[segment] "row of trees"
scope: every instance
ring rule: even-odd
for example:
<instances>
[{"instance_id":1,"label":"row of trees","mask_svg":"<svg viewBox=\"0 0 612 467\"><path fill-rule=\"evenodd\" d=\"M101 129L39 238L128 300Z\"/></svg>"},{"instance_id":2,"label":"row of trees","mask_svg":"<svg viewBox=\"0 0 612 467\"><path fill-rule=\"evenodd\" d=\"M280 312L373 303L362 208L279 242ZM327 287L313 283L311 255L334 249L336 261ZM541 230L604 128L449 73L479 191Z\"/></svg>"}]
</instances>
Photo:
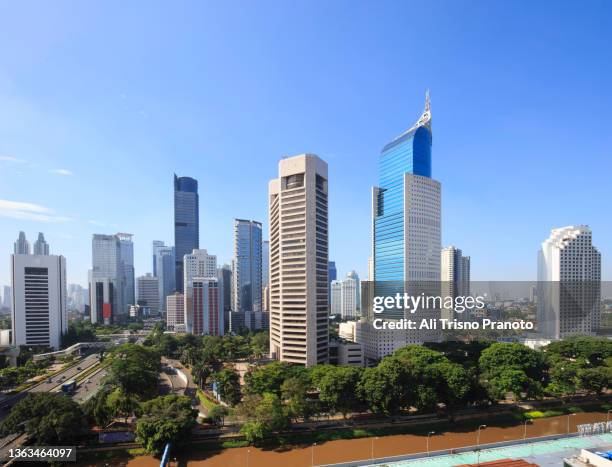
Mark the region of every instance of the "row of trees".
<instances>
[{"instance_id":1,"label":"row of trees","mask_svg":"<svg viewBox=\"0 0 612 467\"><path fill-rule=\"evenodd\" d=\"M518 399L573 395L577 393L600 393L608 387L612 380L612 344L606 339L582 337L554 343L540 351L515 343L458 342L406 347L381 360L377 366L369 368L343 367L320 365L310 368L299 367L277 362L252 370L246 374L242 400L235 408L235 415L246 421L241 430L250 442L258 442L275 431L286 428L292 421L323 413L350 413L370 411L375 413L391 415L410 409L428 411L444 409L452 419L455 408L478 404L487 404L507 398Z\"/></svg>"}]
</instances>

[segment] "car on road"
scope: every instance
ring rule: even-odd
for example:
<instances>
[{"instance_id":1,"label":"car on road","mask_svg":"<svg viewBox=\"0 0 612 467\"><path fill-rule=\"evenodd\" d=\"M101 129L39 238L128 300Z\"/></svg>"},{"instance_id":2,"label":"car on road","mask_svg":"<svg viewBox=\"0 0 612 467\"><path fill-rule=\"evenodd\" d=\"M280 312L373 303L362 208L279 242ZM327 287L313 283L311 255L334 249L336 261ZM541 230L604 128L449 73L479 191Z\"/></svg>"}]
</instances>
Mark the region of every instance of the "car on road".
<instances>
[{"instance_id":1,"label":"car on road","mask_svg":"<svg viewBox=\"0 0 612 467\"><path fill-rule=\"evenodd\" d=\"M83 369L79 366L78 365L77 370L81 371L79 370L81 370Z\"/></svg>"},{"instance_id":2,"label":"car on road","mask_svg":"<svg viewBox=\"0 0 612 467\"><path fill-rule=\"evenodd\" d=\"M48 385L49 384L53 383L53 381L50 377L47 381Z\"/></svg>"}]
</instances>

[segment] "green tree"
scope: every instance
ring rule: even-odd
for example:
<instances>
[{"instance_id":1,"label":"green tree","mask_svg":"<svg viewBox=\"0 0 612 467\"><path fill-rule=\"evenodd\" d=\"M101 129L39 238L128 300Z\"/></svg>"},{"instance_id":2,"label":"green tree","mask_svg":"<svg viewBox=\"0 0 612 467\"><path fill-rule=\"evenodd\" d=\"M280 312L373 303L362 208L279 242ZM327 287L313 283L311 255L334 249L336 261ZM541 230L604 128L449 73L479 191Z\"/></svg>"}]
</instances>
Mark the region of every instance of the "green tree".
<instances>
[{"instance_id":1,"label":"green tree","mask_svg":"<svg viewBox=\"0 0 612 467\"><path fill-rule=\"evenodd\" d=\"M260 359L269 352L269 334L266 332L260 332L253 335L250 341L251 353L255 360L259 360Z\"/></svg>"},{"instance_id":2,"label":"green tree","mask_svg":"<svg viewBox=\"0 0 612 467\"><path fill-rule=\"evenodd\" d=\"M214 423L223 426L225 417L229 414L228 409L224 406L220 404L217 404L210 409L208 416Z\"/></svg>"},{"instance_id":3,"label":"green tree","mask_svg":"<svg viewBox=\"0 0 612 467\"><path fill-rule=\"evenodd\" d=\"M203 363L198 361L193 364L191 368L192 375L197 385L201 388L206 384L207 379L211 376L212 372L211 368Z\"/></svg>"},{"instance_id":4,"label":"green tree","mask_svg":"<svg viewBox=\"0 0 612 467\"><path fill-rule=\"evenodd\" d=\"M296 376L301 373L308 373L307 369L303 367L295 365L290 365L284 362L280 362L276 361L268 365L252 369L246 373L244 377L245 383L245 392L253 394L262 394L268 392L280 395L282 383L289 377Z\"/></svg>"},{"instance_id":5,"label":"green tree","mask_svg":"<svg viewBox=\"0 0 612 467\"><path fill-rule=\"evenodd\" d=\"M126 393L122 388L116 388L106 396L106 405L108 412L114 417L124 417L126 423L127 423L127 419L137 411L139 407L139 402L137 397L133 394Z\"/></svg>"},{"instance_id":6,"label":"green tree","mask_svg":"<svg viewBox=\"0 0 612 467\"><path fill-rule=\"evenodd\" d=\"M0 433L4 436L19 432L23 429L35 444L48 445L65 445L75 444L78 437L82 434L84 429L87 425L85 415L79 405L71 399L59 393L30 393L15 405L8 416L0 425Z\"/></svg>"},{"instance_id":7,"label":"green tree","mask_svg":"<svg viewBox=\"0 0 612 467\"><path fill-rule=\"evenodd\" d=\"M359 397L365 401L371 410L378 413L391 414L396 413L402 409L411 406L414 399L414 392L415 382L411 376L409 368L399 359L395 357L386 357L375 367L365 369L358 386L358 391Z\"/></svg>"},{"instance_id":8,"label":"green tree","mask_svg":"<svg viewBox=\"0 0 612 467\"><path fill-rule=\"evenodd\" d=\"M512 393L515 399L520 399L523 393L528 397L541 397L543 392L542 385L546 378L546 365L545 358L542 353L517 343L495 343L483 351L479 360L479 365L484 383L490 398L495 399L503 398L507 393Z\"/></svg>"},{"instance_id":9,"label":"green tree","mask_svg":"<svg viewBox=\"0 0 612 467\"><path fill-rule=\"evenodd\" d=\"M346 366L334 367L325 373L318 383L318 387L320 391L319 398L329 409L332 413L341 412L345 418L348 413L358 410L360 402L357 392L357 388L362 376L363 370L359 368Z\"/></svg>"},{"instance_id":10,"label":"green tree","mask_svg":"<svg viewBox=\"0 0 612 467\"><path fill-rule=\"evenodd\" d=\"M197 411L192 408L189 398L183 396L170 395L158 397L143 403L140 410L141 414L136 425L136 438L150 454L160 455L168 441L175 447L179 447L188 442L192 431L196 425Z\"/></svg>"},{"instance_id":11,"label":"green tree","mask_svg":"<svg viewBox=\"0 0 612 467\"><path fill-rule=\"evenodd\" d=\"M612 381L612 368L605 366L600 366L595 368L587 368L579 370L578 373L579 387L584 390L598 394L602 393L608 388L609 388Z\"/></svg>"},{"instance_id":12,"label":"green tree","mask_svg":"<svg viewBox=\"0 0 612 467\"><path fill-rule=\"evenodd\" d=\"M223 401L232 406L240 402L241 398L240 383L239 375L232 369L223 369L212 376L217 384L217 389Z\"/></svg>"},{"instance_id":13,"label":"green tree","mask_svg":"<svg viewBox=\"0 0 612 467\"><path fill-rule=\"evenodd\" d=\"M150 348L134 344L125 344L115 349L112 353L112 359L109 369L109 375L106 379L110 384L120 388L124 394L137 396L138 398L145 399L154 395L157 390L157 382L160 369L160 358L158 352Z\"/></svg>"},{"instance_id":14,"label":"green tree","mask_svg":"<svg viewBox=\"0 0 612 467\"><path fill-rule=\"evenodd\" d=\"M94 424L100 427L104 427L110 423L115 416L107 404L107 398L112 389L112 388L107 385L104 386L96 393L83 405L83 409L91 424Z\"/></svg>"},{"instance_id":15,"label":"green tree","mask_svg":"<svg viewBox=\"0 0 612 467\"><path fill-rule=\"evenodd\" d=\"M247 422L242 426L241 431L245 436L246 440L251 444L256 444L272 434L273 432L282 430L287 428L289 424L289 419L278 396L271 393L264 393L260 400L259 404L254 408L254 413L252 419Z\"/></svg>"},{"instance_id":16,"label":"green tree","mask_svg":"<svg viewBox=\"0 0 612 467\"><path fill-rule=\"evenodd\" d=\"M302 376L291 377L287 379L282 383L281 388L282 399L285 403L287 408L288 414L291 418L296 420L300 418L307 419L311 414L311 404L307 397L307 392L310 386L309 381L306 375L300 375Z\"/></svg>"}]
</instances>

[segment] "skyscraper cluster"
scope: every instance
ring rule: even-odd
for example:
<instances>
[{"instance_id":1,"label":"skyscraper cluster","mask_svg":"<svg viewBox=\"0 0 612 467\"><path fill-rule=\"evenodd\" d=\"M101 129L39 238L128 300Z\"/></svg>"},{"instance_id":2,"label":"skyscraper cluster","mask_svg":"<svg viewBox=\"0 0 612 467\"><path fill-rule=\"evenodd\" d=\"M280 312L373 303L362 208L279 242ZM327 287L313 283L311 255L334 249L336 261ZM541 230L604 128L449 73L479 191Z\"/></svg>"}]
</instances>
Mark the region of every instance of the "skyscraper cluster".
<instances>
[{"instance_id":1,"label":"skyscraper cluster","mask_svg":"<svg viewBox=\"0 0 612 467\"><path fill-rule=\"evenodd\" d=\"M470 296L470 257L454 246L441 247L441 183L432 177L432 119L430 101L427 93L424 111L415 124L384 146L379 156L378 185L372 188L372 232L371 255L368 262L368 282L362 283L354 270L338 281L335 262L329 260L328 187L328 164L316 155L305 154L284 158L278 163L278 176L268 184L269 240L264 240L261 221L235 218L233 229L233 255L231 263L219 267L216 256L200 246L198 180L174 175L174 246L155 239L152 245L152 271L135 279L133 235L127 233L93 234L88 300L84 298L85 289L71 285L67 292L65 258L49 254L49 246L41 232L32 246L23 231L19 233L11 256L12 288L4 288L2 305L11 307L13 318L13 341L19 345L42 345L57 347L66 328L66 304L84 312L89 301L91 323L110 324L122 322L135 307L146 307L152 315L165 315L168 328L178 332L218 335L242 329L270 329L270 358L309 366L330 361L329 314L343 318L343 337L361 341L366 358L378 359L408 344L418 344L439 337L423 330L375 330L371 323L370 297L400 294L452 297ZM578 333L593 334L600 325L600 304L601 259L588 226L580 225L553 229L539 252L537 301L539 331L542 336L555 339ZM458 318L455 308L421 310L420 318ZM379 316L391 321L406 318L408 310L389 308Z\"/></svg>"}]
</instances>

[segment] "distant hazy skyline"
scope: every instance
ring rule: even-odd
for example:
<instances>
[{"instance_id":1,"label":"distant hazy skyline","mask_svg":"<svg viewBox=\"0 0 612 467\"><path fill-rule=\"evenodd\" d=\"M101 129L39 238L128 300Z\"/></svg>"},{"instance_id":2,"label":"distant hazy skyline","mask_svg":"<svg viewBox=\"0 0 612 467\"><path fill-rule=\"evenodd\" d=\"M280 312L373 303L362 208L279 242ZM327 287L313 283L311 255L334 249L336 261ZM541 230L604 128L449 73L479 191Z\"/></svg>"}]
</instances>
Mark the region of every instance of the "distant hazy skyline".
<instances>
[{"instance_id":1,"label":"distant hazy skyline","mask_svg":"<svg viewBox=\"0 0 612 467\"><path fill-rule=\"evenodd\" d=\"M365 279L371 245L370 188L378 183L377 166L381 147L413 124L423 110L425 90L430 88L433 120L432 176L442 184L442 246L455 245L472 258L472 280L535 280L537 251L554 227L586 223L593 229L593 243L602 253L602 279L612 280L611 153L612 75L612 3L589 0L577 8L575 2L395 1L372 2L354 1L169 2L111 2L0 2L0 284L10 284L9 257L21 229L31 243L42 230L53 254L66 255L68 282L86 285L93 233L134 233L136 276L151 272L151 241L160 239L173 246L173 173L198 179L200 200L200 247L218 256L219 265L230 261L233 251L233 218L260 220L267 240L267 183L276 176L279 158L306 152L317 154L329 163L330 260L336 261L339 279L354 269Z\"/></svg>"}]
</instances>

